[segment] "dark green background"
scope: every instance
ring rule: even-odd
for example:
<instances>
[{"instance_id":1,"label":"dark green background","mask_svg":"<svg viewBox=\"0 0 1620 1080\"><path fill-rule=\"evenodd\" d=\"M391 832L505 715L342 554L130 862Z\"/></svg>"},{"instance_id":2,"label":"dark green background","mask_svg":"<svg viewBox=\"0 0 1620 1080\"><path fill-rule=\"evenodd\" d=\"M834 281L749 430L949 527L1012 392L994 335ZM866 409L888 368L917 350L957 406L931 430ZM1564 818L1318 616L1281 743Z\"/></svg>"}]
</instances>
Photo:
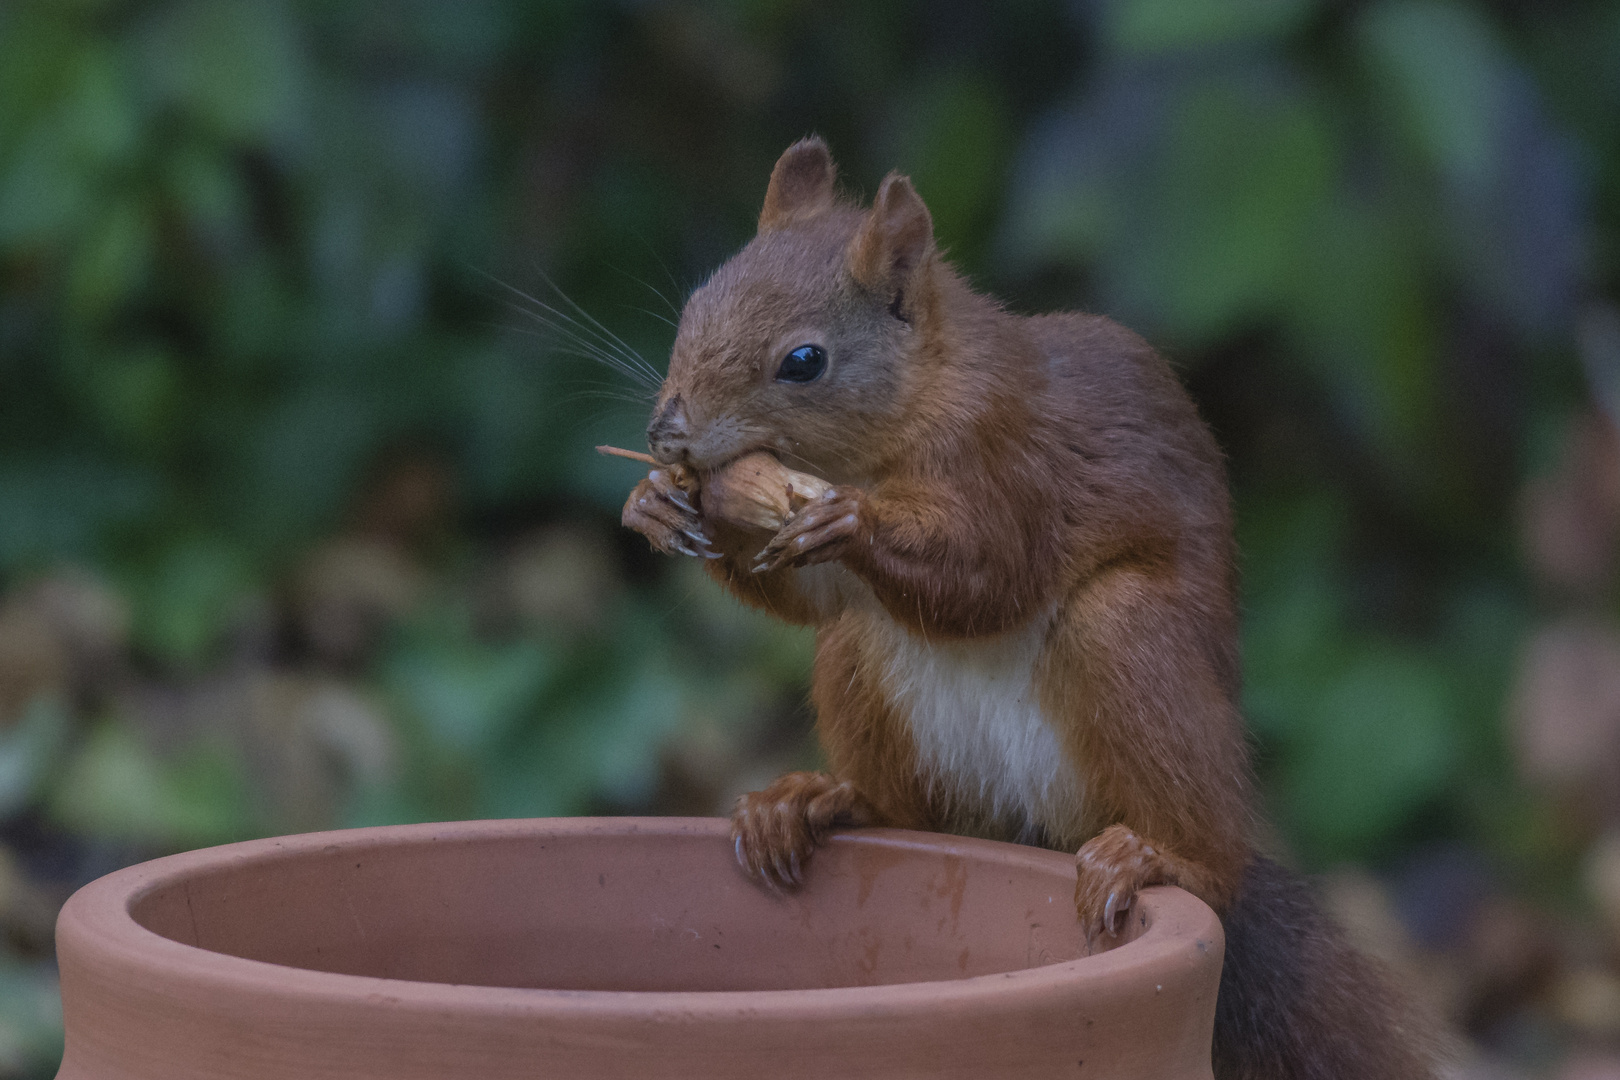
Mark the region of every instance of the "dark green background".
<instances>
[{"instance_id":1,"label":"dark green background","mask_svg":"<svg viewBox=\"0 0 1620 1080\"><path fill-rule=\"evenodd\" d=\"M1079 306L1119 317L1168 352L1230 454L1243 556L1249 713L1279 845L1311 870L1356 860L1391 873L1434 850L1465 850L1557 904L1602 817L1519 780L1505 723L1515 669L1532 628L1573 610L1612 625L1613 577L1541 575L1519 541L1527 484L1556 472L1574 432L1619 402L1620 8L1611 3L1269 0L941 3L824 0L151 3L10 0L0 5L0 591L0 795L9 880L46 915L12 915L0 980L0 1071L51 1070L48 912L74 884L126 861L196 844L330 825L466 816L717 810L737 791L806 759L808 639L741 612L687 567L652 558L615 524L636 467L592 454L596 442L640 446L642 388L579 356L514 288L569 313L554 284L659 368L683 294L749 237L771 163L809 131L828 138L850 190L870 194L890 167L912 175L957 265L1019 311ZM50 638L65 659L34 678L27 650Z\"/></svg>"}]
</instances>

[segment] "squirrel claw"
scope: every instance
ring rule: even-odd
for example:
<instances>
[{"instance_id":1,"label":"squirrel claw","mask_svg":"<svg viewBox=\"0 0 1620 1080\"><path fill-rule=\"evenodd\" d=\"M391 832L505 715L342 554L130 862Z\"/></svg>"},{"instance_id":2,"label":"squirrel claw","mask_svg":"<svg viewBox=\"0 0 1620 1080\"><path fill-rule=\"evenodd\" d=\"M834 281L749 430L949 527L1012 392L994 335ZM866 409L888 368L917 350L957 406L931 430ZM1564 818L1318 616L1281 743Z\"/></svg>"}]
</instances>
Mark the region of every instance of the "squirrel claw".
<instances>
[{"instance_id":1,"label":"squirrel claw","mask_svg":"<svg viewBox=\"0 0 1620 1080\"><path fill-rule=\"evenodd\" d=\"M870 824L873 816L869 805L851 784L822 773L792 773L778 779L764 791L748 793L739 799L732 815L734 849L745 872L774 892L794 889L804 884L806 867L814 850L836 826Z\"/></svg>"},{"instance_id":2,"label":"squirrel claw","mask_svg":"<svg viewBox=\"0 0 1620 1080\"><path fill-rule=\"evenodd\" d=\"M1123 916L1130 905L1131 901L1128 897L1121 901L1120 894L1116 891L1109 893L1103 912L1103 926L1104 932L1111 936L1116 935L1119 931L1123 920Z\"/></svg>"},{"instance_id":3,"label":"squirrel claw","mask_svg":"<svg viewBox=\"0 0 1620 1080\"><path fill-rule=\"evenodd\" d=\"M1090 944L1099 936L1116 937L1127 925L1126 913L1132 907L1136 892L1151 885L1174 881L1169 862L1162 852L1123 825L1116 824L1106 829L1084 845L1077 854L1076 909Z\"/></svg>"},{"instance_id":4,"label":"squirrel claw","mask_svg":"<svg viewBox=\"0 0 1620 1080\"><path fill-rule=\"evenodd\" d=\"M622 523L643 534L655 551L712 559L722 558L721 554L714 551L704 522L688 495L677 483L670 470L654 469L631 493L622 512Z\"/></svg>"},{"instance_id":5,"label":"squirrel claw","mask_svg":"<svg viewBox=\"0 0 1620 1080\"><path fill-rule=\"evenodd\" d=\"M712 550L712 540L702 532L691 529L682 529L681 532L699 549L694 553L706 559L717 559L723 556L719 553Z\"/></svg>"},{"instance_id":6,"label":"squirrel claw","mask_svg":"<svg viewBox=\"0 0 1620 1080\"><path fill-rule=\"evenodd\" d=\"M790 566L797 567L834 560L841 556L848 543L860 531L860 507L864 494L856 489L831 488L818 500L804 506L789 519L756 557L753 572L768 572Z\"/></svg>"}]
</instances>

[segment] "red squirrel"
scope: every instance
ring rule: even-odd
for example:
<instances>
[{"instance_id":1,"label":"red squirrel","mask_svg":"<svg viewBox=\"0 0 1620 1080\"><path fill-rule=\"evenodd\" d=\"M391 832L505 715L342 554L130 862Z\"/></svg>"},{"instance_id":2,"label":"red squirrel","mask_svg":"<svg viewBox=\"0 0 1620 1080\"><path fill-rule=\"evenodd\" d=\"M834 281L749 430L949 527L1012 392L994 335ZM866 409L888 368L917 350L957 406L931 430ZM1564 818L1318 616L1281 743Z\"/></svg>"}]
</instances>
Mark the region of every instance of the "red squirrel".
<instances>
[{"instance_id":1,"label":"red squirrel","mask_svg":"<svg viewBox=\"0 0 1620 1080\"><path fill-rule=\"evenodd\" d=\"M1171 883L1198 895L1222 916L1229 942L1217 1012L1214 1066L1221 1080L1361 1077L1403 1080L1434 1075L1427 1044L1383 975L1348 947L1299 882L1255 851L1256 818L1242 716L1232 521L1222 452L1168 365L1143 339L1105 317L1071 313L1024 317L973 291L939 253L929 212L907 177L889 174L868 209L840 199L829 149L814 137L792 145L773 168L755 238L688 298L647 436L657 467L631 493L622 519L660 550L703 557L709 573L742 601L817 631L812 698L830 773L792 773L739 800L732 819L738 858L749 873L782 887L800 882L814 847L835 827L881 825L960 833L1077 852L1076 912L1090 938L1117 933L1138 889ZM771 534L703 514L701 475L758 450L832 484Z\"/></svg>"}]
</instances>

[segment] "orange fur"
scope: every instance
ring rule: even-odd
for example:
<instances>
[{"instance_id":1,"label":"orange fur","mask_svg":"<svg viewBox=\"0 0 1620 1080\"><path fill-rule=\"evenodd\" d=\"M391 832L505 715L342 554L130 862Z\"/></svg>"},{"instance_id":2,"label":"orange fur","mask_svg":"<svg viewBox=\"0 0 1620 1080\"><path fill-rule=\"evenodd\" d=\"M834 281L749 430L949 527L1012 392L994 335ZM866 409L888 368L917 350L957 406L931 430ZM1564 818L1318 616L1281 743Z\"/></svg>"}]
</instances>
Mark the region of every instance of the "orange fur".
<instances>
[{"instance_id":1,"label":"orange fur","mask_svg":"<svg viewBox=\"0 0 1620 1080\"><path fill-rule=\"evenodd\" d=\"M1242 724L1231 523L1223 462L1212 436L1164 361L1139 337L1104 318L1075 314L1018 318L970 289L936 252L928 211L906 178L890 175L867 212L835 200L832 160L818 139L790 147L773 172L758 236L688 300L648 438L656 459L701 472L762 449L835 485L771 536L707 519L654 473L627 502L624 520L666 551L696 544L715 579L745 602L818 629L813 698L832 775L793 774L740 801L734 819L740 859L751 872L791 886L826 830L844 822L943 828L1077 852L1076 909L1089 934L1110 933L1140 887L1177 883L1225 913L1235 910L1255 863L1249 768ZM1222 1075L1292 1076L1312 1051L1290 1035ZM782 356L805 343L825 347L826 373L806 383L775 378ZM1427 1076L1414 1051L1389 1076ZM1353 1022L1349 1015L1303 1020L1297 1031ZM1342 961L1343 979L1361 979L1359 961Z\"/></svg>"}]
</instances>

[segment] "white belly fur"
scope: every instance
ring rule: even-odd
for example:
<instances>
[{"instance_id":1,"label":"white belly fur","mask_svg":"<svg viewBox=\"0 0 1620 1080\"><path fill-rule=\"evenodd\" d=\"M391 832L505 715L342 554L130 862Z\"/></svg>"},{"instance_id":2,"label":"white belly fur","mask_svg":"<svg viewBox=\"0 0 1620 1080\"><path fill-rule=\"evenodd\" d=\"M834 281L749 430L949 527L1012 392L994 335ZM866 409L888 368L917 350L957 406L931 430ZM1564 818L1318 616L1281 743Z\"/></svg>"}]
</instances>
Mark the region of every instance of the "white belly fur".
<instances>
[{"instance_id":1,"label":"white belly fur","mask_svg":"<svg viewBox=\"0 0 1620 1080\"><path fill-rule=\"evenodd\" d=\"M857 616L870 620L870 638L886 658L880 670L891 701L908 721L924 771L954 817L978 823L1007 838L1033 840L1042 832L1051 839L1078 836L1082 827L1082 785L1040 703L1034 677L1051 617L1036 619L1023 629L981 639L932 642L896 623L883 612L869 608Z\"/></svg>"}]
</instances>

